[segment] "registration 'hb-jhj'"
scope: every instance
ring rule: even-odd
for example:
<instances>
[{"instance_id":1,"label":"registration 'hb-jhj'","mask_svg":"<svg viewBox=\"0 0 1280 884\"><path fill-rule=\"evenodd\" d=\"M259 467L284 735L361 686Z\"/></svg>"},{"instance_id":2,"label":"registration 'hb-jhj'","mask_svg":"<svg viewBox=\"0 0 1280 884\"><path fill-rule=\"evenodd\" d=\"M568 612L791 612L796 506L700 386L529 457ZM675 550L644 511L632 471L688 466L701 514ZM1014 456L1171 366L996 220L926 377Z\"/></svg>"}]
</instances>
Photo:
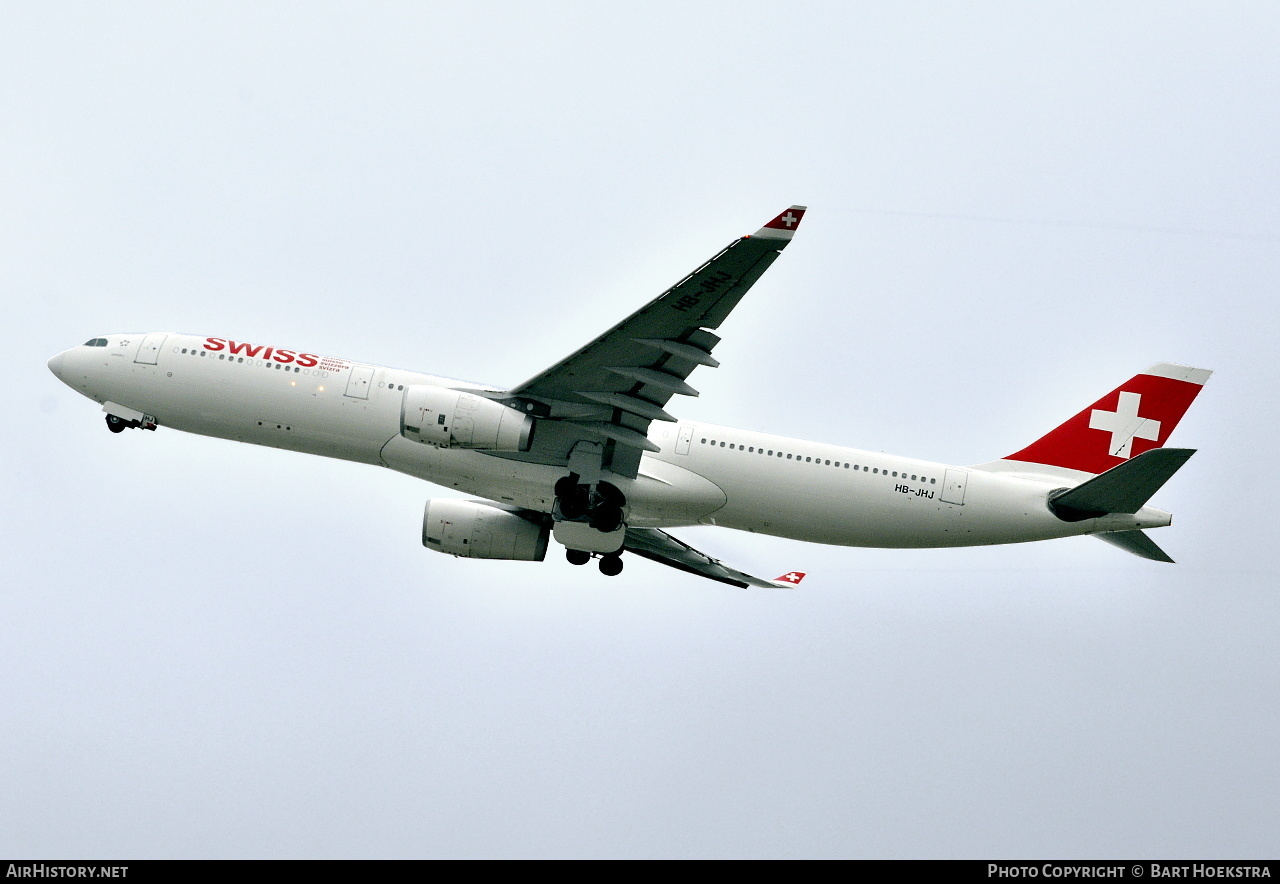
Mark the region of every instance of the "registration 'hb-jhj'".
<instances>
[{"instance_id":1,"label":"registration 'hb-jhj'","mask_svg":"<svg viewBox=\"0 0 1280 884\"><path fill-rule=\"evenodd\" d=\"M513 388L481 386L242 339L160 332L96 337L51 358L49 367L64 383L102 405L110 430L168 428L387 467L480 498L428 500L421 535L427 549L472 558L542 561L553 538L576 565L597 558L603 574L620 573L625 552L738 586L795 586L805 575L799 570L768 581L732 568L677 539L668 529L702 524L844 546L915 548L1000 544L1091 534L1147 559L1172 561L1144 532L1172 521L1147 501L1193 452L1163 446L1211 372L1163 362L1144 370L1030 445L1004 458L973 466L954 466L698 422L672 399L697 395L689 376L716 367L717 329L791 240L806 210L794 205L753 234L735 240L654 300L569 356Z\"/></svg>"}]
</instances>

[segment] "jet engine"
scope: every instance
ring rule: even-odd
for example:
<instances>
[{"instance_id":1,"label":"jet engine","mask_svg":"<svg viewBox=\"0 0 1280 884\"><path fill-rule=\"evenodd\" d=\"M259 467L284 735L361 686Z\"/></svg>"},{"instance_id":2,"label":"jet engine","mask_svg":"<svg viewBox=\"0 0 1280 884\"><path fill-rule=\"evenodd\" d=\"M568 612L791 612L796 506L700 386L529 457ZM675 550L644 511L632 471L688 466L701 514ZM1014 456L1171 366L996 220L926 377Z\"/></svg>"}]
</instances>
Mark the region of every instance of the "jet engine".
<instances>
[{"instance_id":1,"label":"jet engine","mask_svg":"<svg viewBox=\"0 0 1280 884\"><path fill-rule=\"evenodd\" d=\"M533 418L497 402L469 393L443 387L426 385L412 385L406 388L402 404L401 434L411 440L444 448L455 448L510 452L522 452L529 450L534 424Z\"/></svg>"},{"instance_id":2,"label":"jet engine","mask_svg":"<svg viewBox=\"0 0 1280 884\"><path fill-rule=\"evenodd\" d=\"M493 503L472 500L435 499L427 501L423 521L423 545L430 549L460 557L528 561L542 561L547 551L550 531L550 520L536 513L505 508Z\"/></svg>"}]
</instances>

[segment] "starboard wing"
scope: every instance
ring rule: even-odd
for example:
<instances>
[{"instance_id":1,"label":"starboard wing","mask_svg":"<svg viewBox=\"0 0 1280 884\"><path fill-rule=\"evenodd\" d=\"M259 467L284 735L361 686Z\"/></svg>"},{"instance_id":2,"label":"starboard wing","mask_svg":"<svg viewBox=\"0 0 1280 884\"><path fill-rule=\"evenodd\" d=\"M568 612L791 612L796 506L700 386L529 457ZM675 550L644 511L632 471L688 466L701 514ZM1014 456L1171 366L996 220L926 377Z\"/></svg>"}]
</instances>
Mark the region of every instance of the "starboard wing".
<instances>
[{"instance_id":1,"label":"starboard wing","mask_svg":"<svg viewBox=\"0 0 1280 884\"><path fill-rule=\"evenodd\" d=\"M646 437L652 420L675 421L665 407L674 395L698 396L686 380L698 365L718 366L711 352L720 339L714 332L790 241L805 212L804 206L792 206L752 235L740 237L639 310L568 357L517 386L492 396L538 418L531 449L523 454L502 456L533 463L566 464L576 444L585 440L603 446L602 467L616 475L634 478L643 452L656 448Z\"/></svg>"}]
</instances>

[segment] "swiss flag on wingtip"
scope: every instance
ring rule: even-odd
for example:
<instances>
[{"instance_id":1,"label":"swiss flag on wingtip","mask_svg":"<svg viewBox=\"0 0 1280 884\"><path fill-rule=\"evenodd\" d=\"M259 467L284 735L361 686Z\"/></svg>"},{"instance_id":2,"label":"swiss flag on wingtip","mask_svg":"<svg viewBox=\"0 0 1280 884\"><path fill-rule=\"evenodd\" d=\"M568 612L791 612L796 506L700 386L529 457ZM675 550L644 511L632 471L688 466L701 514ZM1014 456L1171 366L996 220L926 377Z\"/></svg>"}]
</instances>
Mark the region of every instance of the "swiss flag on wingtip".
<instances>
[{"instance_id":1,"label":"swiss flag on wingtip","mask_svg":"<svg viewBox=\"0 0 1280 884\"><path fill-rule=\"evenodd\" d=\"M797 228L805 213L807 207L801 206L792 206L764 226L765 229L769 229L793 231Z\"/></svg>"},{"instance_id":2,"label":"swiss flag on wingtip","mask_svg":"<svg viewBox=\"0 0 1280 884\"><path fill-rule=\"evenodd\" d=\"M785 583L793 585L799 585L806 575L806 572L790 571L774 579L776 583Z\"/></svg>"}]
</instances>

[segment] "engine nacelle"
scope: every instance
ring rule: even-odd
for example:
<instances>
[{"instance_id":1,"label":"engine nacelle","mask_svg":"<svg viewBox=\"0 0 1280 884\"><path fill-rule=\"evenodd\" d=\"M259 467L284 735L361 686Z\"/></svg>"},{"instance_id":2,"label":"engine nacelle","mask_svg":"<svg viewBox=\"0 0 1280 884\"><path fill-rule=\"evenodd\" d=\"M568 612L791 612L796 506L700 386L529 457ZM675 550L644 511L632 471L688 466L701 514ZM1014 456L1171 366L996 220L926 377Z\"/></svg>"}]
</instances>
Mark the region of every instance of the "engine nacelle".
<instances>
[{"instance_id":1,"label":"engine nacelle","mask_svg":"<svg viewBox=\"0 0 1280 884\"><path fill-rule=\"evenodd\" d=\"M547 550L550 530L548 522L532 521L519 513L488 502L450 499L427 500L423 521L423 545L429 549L461 557L527 561L543 561Z\"/></svg>"},{"instance_id":2,"label":"engine nacelle","mask_svg":"<svg viewBox=\"0 0 1280 884\"><path fill-rule=\"evenodd\" d=\"M445 448L457 448L509 452L522 452L529 450L534 424L532 417L496 402L473 394L444 387L424 385L412 385L406 388L402 403L401 434L410 440Z\"/></svg>"}]
</instances>

